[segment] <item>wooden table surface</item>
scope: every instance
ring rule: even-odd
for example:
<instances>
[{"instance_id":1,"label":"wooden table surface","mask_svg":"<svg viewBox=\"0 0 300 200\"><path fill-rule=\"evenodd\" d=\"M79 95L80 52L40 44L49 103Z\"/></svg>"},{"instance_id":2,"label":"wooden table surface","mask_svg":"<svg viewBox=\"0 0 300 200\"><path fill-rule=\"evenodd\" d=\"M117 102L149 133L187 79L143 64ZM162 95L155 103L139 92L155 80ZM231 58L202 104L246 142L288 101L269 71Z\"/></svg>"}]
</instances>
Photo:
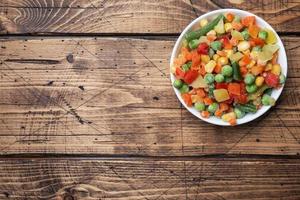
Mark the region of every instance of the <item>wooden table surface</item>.
<instances>
[{"instance_id":1,"label":"wooden table surface","mask_svg":"<svg viewBox=\"0 0 300 200\"><path fill-rule=\"evenodd\" d=\"M300 200L300 47L300 0L250 0L246 1L234 0L225 1L219 0L158 0L152 1L122 0L0 0L0 150L0 199L145 199L149 200L180 199L220 200L229 199L269 199ZM169 76L169 57L175 41L185 26L198 16L212 10L229 7L240 8L254 13L268 21L276 30L282 39L288 55L288 79L283 93L274 108L258 120L238 127L218 127L201 121L190 114L178 101L171 86Z\"/></svg>"}]
</instances>

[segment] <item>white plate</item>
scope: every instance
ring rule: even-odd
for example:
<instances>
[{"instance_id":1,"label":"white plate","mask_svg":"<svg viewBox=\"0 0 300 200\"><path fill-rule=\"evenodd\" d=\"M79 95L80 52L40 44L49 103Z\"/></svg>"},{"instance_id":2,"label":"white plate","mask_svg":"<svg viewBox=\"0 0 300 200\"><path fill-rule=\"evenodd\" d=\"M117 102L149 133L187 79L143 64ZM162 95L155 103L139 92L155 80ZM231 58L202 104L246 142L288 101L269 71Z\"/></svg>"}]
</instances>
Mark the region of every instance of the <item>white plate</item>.
<instances>
[{"instance_id":1,"label":"white plate","mask_svg":"<svg viewBox=\"0 0 300 200\"><path fill-rule=\"evenodd\" d=\"M182 42L186 33L191 30L199 28L199 24L200 20L207 18L209 22L222 12L224 14L230 12L241 17L252 15L256 17L256 22L258 26L263 28L267 28L273 31L276 35L279 47L279 51L278 62L280 65L283 73L287 78L287 59L286 54L283 43L273 28L265 21L261 18L249 12L241 10L235 9L222 9L218 10L212 11L201 16L191 22L183 31L177 40L173 49L170 61L170 66L171 66L178 54L181 47ZM209 123L222 126L229 126L229 123L225 122L220 119L215 117L203 118L200 114L196 109L192 107L188 107L184 102L181 96L179 91L174 87L173 88L178 98L183 105L188 110L194 115L200 119ZM271 106L264 106L253 114L248 114L242 118L237 120L237 125L243 124L251 121L259 117L269 110ZM271 95L276 101L279 97L283 89L283 85L280 89L274 89ZM171 73L170 69L171 83L175 80L175 76Z\"/></svg>"}]
</instances>

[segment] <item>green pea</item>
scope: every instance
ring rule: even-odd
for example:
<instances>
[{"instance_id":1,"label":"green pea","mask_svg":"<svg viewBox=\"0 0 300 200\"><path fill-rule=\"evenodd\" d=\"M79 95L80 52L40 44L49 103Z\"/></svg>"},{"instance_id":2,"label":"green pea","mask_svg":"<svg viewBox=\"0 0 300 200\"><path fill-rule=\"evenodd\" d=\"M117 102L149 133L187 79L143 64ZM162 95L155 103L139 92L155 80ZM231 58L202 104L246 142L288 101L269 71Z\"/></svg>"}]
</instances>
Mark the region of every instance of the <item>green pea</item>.
<instances>
[{"instance_id":1,"label":"green pea","mask_svg":"<svg viewBox=\"0 0 300 200\"><path fill-rule=\"evenodd\" d=\"M268 34L267 32L262 30L263 31L261 31L258 33L258 37L264 40L267 38Z\"/></svg>"},{"instance_id":2,"label":"green pea","mask_svg":"<svg viewBox=\"0 0 300 200\"><path fill-rule=\"evenodd\" d=\"M262 104L267 106L270 105L272 106L275 105L275 99L269 95L268 94L264 94L262 98Z\"/></svg>"},{"instance_id":3,"label":"green pea","mask_svg":"<svg viewBox=\"0 0 300 200\"><path fill-rule=\"evenodd\" d=\"M245 29L245 30L241 32L242 36L243 36L244 40L248 40L250 36L249 31L248 33L248 29Z\"/></svg>"},{"instance_id":4,"label":"green pea","mask_svg":"<svg viewBox=\"0 0 300 200\"><path fill-rule=\"evenodd\" d=\"M233 70L231 66L230 65L226 65L222 67L221 71L223 75L228 77L232 76Z\"/></svg>"},{"instance_id":5,"label":"green pea","mask_svg":"<svg viewBox=\"0 0 300 200\"><path fill-rule=\"evenodd\" d=\"M196 102L194 105L195 109L199 111L204 111L206 107L205 108L205 104L200 102Z\"/></svg>"},{"instance_id":6,"label":"green pea","mask_svg":"<svg viewBox=\"0 0 300 200\"><path fill-rule=\"evenodd\" d=\"M193 62L189 62L183 65L182 64L182 69L184 72L188 72L186 71L190 70L192 63Z\"/></svg>"},{"instance_id":7,"label":"green pea","mask_svg":"<svg viewBox=\"0 0 300 200\"><path fill-rule=\"evenodd\" d=\"M245 112L244 112L237 108L234 108L234 113L235 113L237 118L239 119L244 117L245 116Z\"/></svg>"},{"instance_id":8,"label":"green pea","mask_svg":"<svg viewBox=\"0 0 300 200\"><path fill-rule=\"evenodd\" d=\"M173 86L178 89L180 89L182 87L183 83L180 79L178 79L173 82Z\"/></svg>"},{"instance_id":9,"label":"green pea","mask_svg":"<svg viewBox=\"0 0 300 200\"><path fill-rule=\"evenodd\" d=\"M200 42L198 39L193 39L195 40L191 40L189 43L189 48L192 49L196 49L198 46Z\"/></svg>"},{"instance_id":10,"label":"green pea","mask_svg":"<svg viewBox=\"0 0 300 200\"><path fill-rule=\"evenodd\" d=\"M218 109L219 105L218 104L214 102L213 104L212 102L212 104L208 106L207 110L211 113L213 113Z\"/></svg>"},{"instance_id":11,"label":"green pea","mask_svg":"<svg viewBox=\"0 0 300 200\"><path fill-rule=\"evenodd\" d=\"M189 92L189 86L187 84L183 84L181 88L180 89L180 93L185 93Z\"/></svg>"},{"instance_id":12,"label":"green pea","mask_svg":"<svg viewBox=\"0 0 300 200\"><path fill-rule=\"evenodd\" d=\"M218 83L220 83L224 81L224 76L221 74L217 74L215 77L215 81Z\"/></svg>"},{"instance_id":13,"label":"green pea","mask_svg":"<svg viewBox=\"0 0 300 200\"><path fill-rule=\"evenodd\" d=\"M254 84L250 85L246 85L246 91L249 93L253 93L257 91L257 86Z\"/></svg>"},{"instance_id":14,"label":"green pea","mask_svg":"<svg viewBox=\"0 0 300 200\"><path fill-rule=\"evenodd\" d=\"M209 73L205 75L204 78L205 82L208 84L210 84L214 82L214 75L210 73Z\"/></svg>"},{"instance_id":15,"label":"green pea","mask_svg":"<svg viewBox=\"0 0 300 200\"><path fill-rule=\"evenodd\" d=\"M250 85L255 82L255 76L252 74L246 74L245 79L244 77L244 82L248 85Z\"/></svg>"},{"instance_id":16,"label":"green pea","mask_svg":"<svg viewBox=\"0 0 300 200\"><path fill-rule=\"evenodd\" d=\"M280 74L279 79L280 84L284 84L286 79L286 77L282 74Z\"/></svg>"},{"instance_id":17,"label":"green pea","mask_svg":"<svg viewBox=\"0 0 300 200\"><path fill-rule=\"evenodd\" d=\"M209 57L212 58L215 53L215 52L211 47L209 50Z\"/></svg>"},{"instance_id":18,"label":"green pea","mask_svg":"<svg viewBox=\"0 0 300 200\"><path fill-rule=\"evenodd\" d=\"M255 46L255 48L254 46L252 50L254 51L258 51L261 52L262 50L263 49L259 46Z\"/></svg>"},{"instance_id":19,"label":"green pea","mask_svg":"<svg viewBox=\"0 0 300 200\"><path fill-rule=\"evenodd\" d=\"M233 77L225 77L224 81L227 83L229 83L233 81Z\"/></svg>"},{"instance_id":20,"label":"green pea","mask_svg":"<svg viewBox=\"0 0 300 200\"><path fill-rule=\"evenodd\" d=\"M219 41L215 41L210 44L210 45L213 50L218 51L216 50L221 50L222 48L222 43Z\"/></svg>"}]
</instances>

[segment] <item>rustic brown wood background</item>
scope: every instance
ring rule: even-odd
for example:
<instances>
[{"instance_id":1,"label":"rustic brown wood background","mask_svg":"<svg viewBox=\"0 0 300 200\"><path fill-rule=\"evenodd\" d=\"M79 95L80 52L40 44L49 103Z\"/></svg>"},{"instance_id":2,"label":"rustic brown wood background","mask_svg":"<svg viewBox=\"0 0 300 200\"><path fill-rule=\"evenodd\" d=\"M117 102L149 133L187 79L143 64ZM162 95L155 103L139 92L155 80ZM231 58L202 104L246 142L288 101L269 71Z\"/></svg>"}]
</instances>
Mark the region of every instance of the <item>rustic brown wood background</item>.
<instances>
[{"instance_id":1,"label":"rustic brown wood background","mask_svg":"<svg viewBox=\"0 0 300 200\"><path fill-rule=\"evenodd\" d=\"M0 170L0 199L172 199L222 200L227 199L273 199L300 200L300 47L300 0L250 0L244 1L230 0L226 1L216 0L158 0L150 1L126 0L0 0ZM230 7L251 11L267 20L276 30L283 40L288 56L288 79L283 93L274 108L258 120L241 126L220 128L203 122L195 118L182 107L173 92L168 75L170 53L176 39L185 26L196 17L211 10Z\"/></svg>"}]
</instances>

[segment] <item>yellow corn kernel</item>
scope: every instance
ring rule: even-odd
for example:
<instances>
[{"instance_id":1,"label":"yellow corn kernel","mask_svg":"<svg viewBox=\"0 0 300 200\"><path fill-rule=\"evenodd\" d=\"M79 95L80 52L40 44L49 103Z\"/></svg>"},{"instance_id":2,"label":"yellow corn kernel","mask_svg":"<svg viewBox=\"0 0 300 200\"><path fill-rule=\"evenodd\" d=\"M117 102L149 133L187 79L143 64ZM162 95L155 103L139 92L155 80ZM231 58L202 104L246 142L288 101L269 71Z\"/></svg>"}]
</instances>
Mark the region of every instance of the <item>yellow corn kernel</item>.
<instances>
[{"instance_id":1,"label":"yellow corn kernel","mask_svg":"<svg viewBox=\"0 0 300 200\"><path fill-rule=\"evenodd\" d=\"M228 58L232 56L233 54L233 50L229 49L231 50L224 50L226 53L226 57Z\"/></svg>"},{"instance_id":2,"label":"yellow corn kernel","mask_svg":"<svg viewBox=\"0 0 300 200\"><path fill-rule=\"evenodd\" d=\"M281 72L281 68L279 64L276 64L272 66L272 68L271 72L274 74L279 76Z\"/></svg>"},{"instance_id":3,"label":"yellow corn kernel","mask_svg":"<svg viewBox=\"0 0 300 200\"><path fill-rule=\"evenodd\" d=\"M257 78L256 76L255 84L259 87L263 85L264 81L264 77L260 76L258 76Z\"/></svg>"},{"instance_id":4,"label":"yellow corn kernel","mask_svg":"<svg viewBox=\"0 0 300 200\"><path fill-rule=\"evenodd\" d=\"M187 40L183 40L182 45L182 47L188 47L188 43Z\"/></svg>"},{"instance_id":5,"label":"yellow corn kernel","mask_svg":"<svg viewBox=\"0 0 300 200\"><path fill-rule=\"evenodd\" d=\"M230 32L232 29L232 24L230 23L225 23L224 26L226 32Z\"/></svg>"},{"instance_id":6,"label":"yellow corn kernel","mask_svg":"<svg viewBox=\"0 0 300 200\"><path fill-rule=\"evenodd\" d=\"M210 61L210 57L207 55L202 55L201 53L201 61L206 64L207 63Z\"/></svg>"},{"instance_id":7,"label":"yellow corn kernel","mask_svg":"<svg viewBox=\"0 0 300 200\"><path fill-rule=\"evenodd\" d=\"M214 69L216 65L216 62L214 60L210 60L205 66L205 70L207 73L211 73Z\"/></svg>"},{"instance_id":8,"label":"yellow corn kernel","mask_svg":"<svg viewBox=\"0 0 300 200\"><path fill-rule=\"evenodd\" d=\"M251 68L257 63L253 60L251 60L249 64L248 63L247 68Z\"/></svg>"},{"instance_id":9,"label":"yellow corn kernel","mask_svg":"<svg viewBox=\"0 0 300 200\"><path fill-rule=\"evenodd\" d=\"M208 32L207 35L211 35L216 36L216 31L214 30L212 30Z\"/></svg>"},{"instance_id":10,"label":"yellow corn kernel","mask_svg":"<svg viewBox=\"0 0 300 200\"><path fill-rule=\"evenodd\" d=\"M203 27L208 24L208 20L206 19L202 19L200 22L200 27Z\"/></svg>"},{"instance_id":11,"label":"yellow corn kernel","mask_svg":"<svg viewBox=\"0 0 300 200\"><path fill-rule=\"evenodd\" d=\"M268 63L265 68L265 71L269 71L272 70L273 65L270 63Z\"/></svg>"},{"instance_id":12,"label":"yellow corn kernel","mask_svg":"<svg viewBox=\"0 0 300 200\"><path fill-rule=\"evenodd\" d=\"M213 60L216 61L217 61L220 56L218 54L214 54L213 56Z\"/></svg>"},{"instance_id":13,"label":"yellow corn kernel","mask_svg":"<svg viewBox=\"0 0 300 200\"><path fill-rule=\"evenodd\" d=\"M218 64L220 64L222 66L228 64L228 58L226 57L222 57L218 58L218 62L217 60Z\"/></svg>"}]
</instances>

